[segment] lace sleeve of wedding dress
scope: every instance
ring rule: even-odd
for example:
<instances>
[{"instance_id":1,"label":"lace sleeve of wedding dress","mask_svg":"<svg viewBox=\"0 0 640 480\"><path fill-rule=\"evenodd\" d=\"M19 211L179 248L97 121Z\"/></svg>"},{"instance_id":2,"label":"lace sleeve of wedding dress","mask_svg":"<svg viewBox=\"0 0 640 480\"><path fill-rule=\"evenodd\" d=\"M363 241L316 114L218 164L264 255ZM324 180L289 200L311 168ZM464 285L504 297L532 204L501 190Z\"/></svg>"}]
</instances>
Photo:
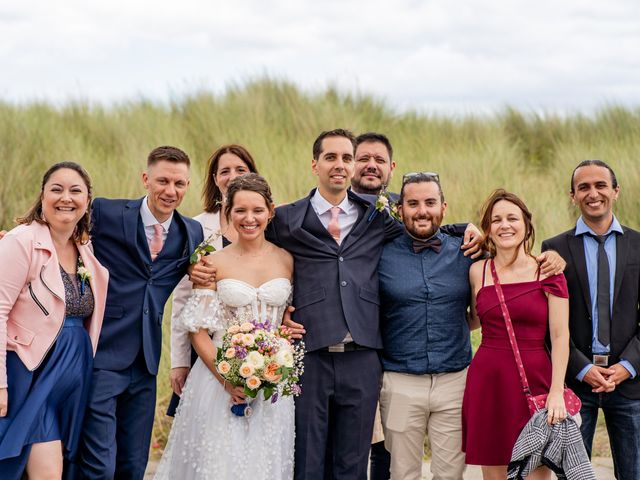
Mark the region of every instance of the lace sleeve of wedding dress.
<instances>
[{"instance_id":1,"label":"lace sleeve of wedding dress","mask_svg":"<svg viewBox=\"0 0 640 480\"><path fill-rule=\"evenodd\" d=\"M216 331L224 328L222 317L223 311L218 300L218 296L216 291L208 289L193 289L191 294L179 315L176 325L178 329L186 330L190 332L196 332L204 328L208 330L211 335Z\"/></svg>"}]
</instances>

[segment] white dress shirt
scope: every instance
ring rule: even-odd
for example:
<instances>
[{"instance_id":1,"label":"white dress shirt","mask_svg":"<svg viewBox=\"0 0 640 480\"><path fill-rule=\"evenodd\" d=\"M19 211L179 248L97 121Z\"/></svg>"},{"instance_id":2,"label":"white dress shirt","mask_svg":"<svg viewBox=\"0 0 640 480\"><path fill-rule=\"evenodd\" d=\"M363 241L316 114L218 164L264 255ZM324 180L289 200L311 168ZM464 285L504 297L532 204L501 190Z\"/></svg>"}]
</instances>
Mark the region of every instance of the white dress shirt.
<instances>
[{"instance_id":1,"label":"white dress shirt","mask_svg":"<svg viewBox=\"0 0 640 480\"><path fill-rule=\"evenodd\" d=\"M148 205L148 198L146 195L142 202L140 212L148 245L150 243L155 233L154 225L159 224L163 227L163 244L165 243L173 217L173 211L167 220L163 222L159 222L152 213Z\"/></svg>"}]
</instances>

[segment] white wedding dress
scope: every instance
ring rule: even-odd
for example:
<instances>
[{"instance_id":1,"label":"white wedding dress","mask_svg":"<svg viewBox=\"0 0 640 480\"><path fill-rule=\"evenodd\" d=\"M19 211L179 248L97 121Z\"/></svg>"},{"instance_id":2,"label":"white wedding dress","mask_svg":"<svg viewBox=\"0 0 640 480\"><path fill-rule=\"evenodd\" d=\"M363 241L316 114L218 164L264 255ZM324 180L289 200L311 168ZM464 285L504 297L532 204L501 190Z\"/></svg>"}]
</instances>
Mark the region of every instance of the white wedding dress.
<instances>
[{"instance_id":1,"label":"white wedding dress","mask_svg":"<svg viewBox=\"0 0 640 480\"><path fill-rule=\"evenodd\" d=\"M187 378L166 447L155 476L156 479L186 480L196 479L235 480L289 480L293 478L294 458L294 403L292 397L281 397L275 404L263 399L261 393L251 404L254 413L249 417L237 417L230 410L230 397L208 368L198 359ZM224 279L217 282L217 290L195 290L185 306L178 320L182 327L191 331L207 328L213 336L212 340L217 347L221 346L222 334L230 325L258 319L262 322L271 320L274 330L281 322L284 310L290 298L292 287L288 279L275 278L256 288L240 280Z\"/></svg>"}]
</instances>

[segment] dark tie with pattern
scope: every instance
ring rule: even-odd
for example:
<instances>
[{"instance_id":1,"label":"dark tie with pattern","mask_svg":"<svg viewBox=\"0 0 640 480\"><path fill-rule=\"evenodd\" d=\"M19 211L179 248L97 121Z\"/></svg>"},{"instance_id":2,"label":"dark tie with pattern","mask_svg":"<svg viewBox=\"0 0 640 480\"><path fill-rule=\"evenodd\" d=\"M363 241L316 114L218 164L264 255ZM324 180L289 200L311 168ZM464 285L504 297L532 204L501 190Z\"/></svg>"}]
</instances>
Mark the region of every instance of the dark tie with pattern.
<instances>
[{"instance_id":1,"label":"dark tie with pattern","mask_svg":"<svg viewBox=\"0 0 640 480\"><path fill-rule=\"evenodd\" d=\"M610 305L610 274L609 263L605 247L605 242L608 235L599 236L597 235L591 235L598 243L598 254L597 261L598 265L597 282L597 301L598 323L598 341L604 346L610 345L610 324L611 320Z\"/></svg>"},{"instance_id":2,"label":"dark tie with pattern","mask_svg":"<svg viewBox=\"0 0 640 480\"><path fill-rule=\"evenodd\" d=\"M421 240L413 239L413 249L415 253L421 253L423 250L431 248L435 253L439 253L441 249L442 244L442 240L435 236L425 240Z\"/></svg>"}]
</instances>

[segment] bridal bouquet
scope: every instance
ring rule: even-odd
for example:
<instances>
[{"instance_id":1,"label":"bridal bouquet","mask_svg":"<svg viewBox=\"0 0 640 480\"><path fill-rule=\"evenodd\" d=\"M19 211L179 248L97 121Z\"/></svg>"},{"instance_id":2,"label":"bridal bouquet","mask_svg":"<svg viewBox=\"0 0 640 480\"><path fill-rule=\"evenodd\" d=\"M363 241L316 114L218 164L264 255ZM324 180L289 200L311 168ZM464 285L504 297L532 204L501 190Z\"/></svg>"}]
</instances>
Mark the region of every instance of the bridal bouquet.
<instances>
[{"instance_id":1,"label":"bridal bouquet","mask_svg":"<svg viewBox=\"0 0 640 480\"><path fill-rule=\"evenodd\" d=\"M282 326L272 332L270 321L260 322L256 320L238 325L231 325L223 335L222 346L217 352L217 370L223 378L234 386L242 386L247 397L255 399L261 391L265 400L275 403L280 396L299 395L301 391L298 381L303 372L304 343L293 344L286 327ZM232 406L231 411L238 416L250 416L251 408L246 404Z\"/></svg>"}]
</instances>

